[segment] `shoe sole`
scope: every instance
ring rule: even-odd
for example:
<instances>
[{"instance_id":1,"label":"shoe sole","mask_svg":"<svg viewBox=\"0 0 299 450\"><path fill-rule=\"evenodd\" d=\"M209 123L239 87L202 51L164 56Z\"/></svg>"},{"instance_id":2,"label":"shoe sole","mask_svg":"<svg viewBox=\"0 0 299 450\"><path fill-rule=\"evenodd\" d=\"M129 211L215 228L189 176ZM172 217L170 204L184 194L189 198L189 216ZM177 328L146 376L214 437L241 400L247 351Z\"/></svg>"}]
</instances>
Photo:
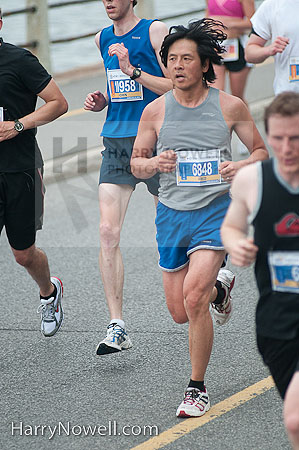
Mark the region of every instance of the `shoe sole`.
<instances>
[{"instance_id":1,"label":"shoe sole","mask_svg":"<svg viewBox=\"0 0 299 450\"><path fill-rule=\"evenodd\" d=\"M96 354L99 356L114 353L119 352L122 350L114 347L111 347L103 343L100 344L99 344L96 350Z\"/></svg>"},{"instance_id":2,"label":"shoe sole","mask_svg":"<svg viewBox=\"0 0 299 450\"><path fill-rule=\"evenodd\" d=\"M60 302L61 314L61 318L58 324L58 327L50 334L44 334L42 330L41 331L42 335L45 337L51 337L55 335L60 329L62 325L64 318L64 312L62 306L61 301L63 297L63 284L61 280L57 277L54 276L50 278L52 279L55 278L59 283L61 291L61 298Z\"/></svg>"},{"instance_id":3,"label":"shoe sole","mask_svg":"<svg viewBox=\"0 0 299 450\"><path fill-rule=\"evenodd\" d=\"M105 343L102 342L97 346L96 353L99 356L103 355L108 354L119 352L123 350L127 350L131 348L132 346L131 342L128 347L116 347L108 345Z\"/></svg>"}]
</instances>

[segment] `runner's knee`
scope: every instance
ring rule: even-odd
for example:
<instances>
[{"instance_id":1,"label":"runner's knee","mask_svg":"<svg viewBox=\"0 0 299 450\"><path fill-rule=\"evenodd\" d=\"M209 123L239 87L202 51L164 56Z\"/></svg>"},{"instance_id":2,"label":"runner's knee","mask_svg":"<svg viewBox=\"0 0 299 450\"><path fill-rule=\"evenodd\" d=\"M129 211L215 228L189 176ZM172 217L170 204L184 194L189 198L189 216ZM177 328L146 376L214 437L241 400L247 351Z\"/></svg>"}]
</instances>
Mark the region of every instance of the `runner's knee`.
<instances>
[{"instance_id":1,"label":"runner's knee","mask_svg":"<svg viewBox=\"0 0 299 450\"><path fill-rule=\"evenodd\" d=\"M199 287L196 288L198 289L187 290L184 292L186 309L188 310L188 314L196 313L200 313L209 310L209 303L210 295L206 290Z\"/></svg>"},{"instance_id":2,"label":"runner's knee","mask_svg":"<svg viewBox=\"0 0 299 450\"><path fill-rule=\"evenodd\" d=\"M118 246L120 241L120 237L121 227L117 225L113 225L109 222L103 222L101 223L100 224L100 235L101 245L107 247L114 247Z\"/></svg>"},{"instance_id":3,"label":"runner's knee","mask_svg":"<svg viewBox=\"0 0 299 450\"><path fill-rule=\"evenodd\" d=\"M298 436L299 439L299 411L291 411L289 412L285 412L284 417L285 426L288 433L288 434Z\"/></svg>"},{"instance_id":4,"label":"runner's knee","mask_svg":"<svg viewBox=\"0 0 299 450\"><path fill-rule=\"evenodd\" d=\"M33 259L33 251L31 247L30 249L22 250L16 250L12 249L16 262L20 265L24 267L27 267L32 263Z\"/></svg>"},{"instance_id":5,"label":"runner's knee","mask_svg":"<svg viewBox=\"0 0 299 450\"><path fill-rule=\"evenodd\" d=\"M284 420L286 429L289 435L293 436L295 440L299 440L299 412L298 389L298 377L299 373L297 370L288 388L285 399L284 404Z\"/></svg>"}]
</instances>

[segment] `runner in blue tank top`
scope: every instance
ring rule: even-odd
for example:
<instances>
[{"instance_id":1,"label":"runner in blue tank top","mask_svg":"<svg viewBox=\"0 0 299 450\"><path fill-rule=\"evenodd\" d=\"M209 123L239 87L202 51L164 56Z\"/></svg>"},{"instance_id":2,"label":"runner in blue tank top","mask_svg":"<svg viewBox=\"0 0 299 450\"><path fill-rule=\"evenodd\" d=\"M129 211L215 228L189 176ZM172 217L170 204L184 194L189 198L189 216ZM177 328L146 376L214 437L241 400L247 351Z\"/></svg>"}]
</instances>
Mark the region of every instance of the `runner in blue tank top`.
<instances>
[{"instance_id":1,"label":"runner in blue tank top","mask_svg":"<svg viewBox=\"0 0 299 450\"><path fill-rule=\"evenodd\" d=\"M212 348L213 338L213 326L209 306L218 324L224 324L230 316L231 310L230 293L234 283L234 274L226 268L221 267L226 254L220 237L220 227L229 204L229 192L230 182L240 167L268 157L268 153L243 100L207 85L216 79L212 63L220 64L222 48L220 44L226 36L221 30L221 23L208 19L189 23L188 29L182 26L172 27L169 34L164 40L161 51L162 61L168 69L174 88L147 106L142 115L131 161L132 170L136 177L146 178L160 172L159 201L156 220L158 246L160 257L159 265L163 271L163 282L167 306L174 320L178 323L189 322L189 347L192 370L191 377L184 399L177 409L177 417L191 417L204 415L210 409L210 402L204 379ZM232 161L230 142L233 129L248 148L251 157L237 162ZM153 149L157 144L157 156L152 157Z\"/></svg>"},{"instance_id":2,"label":"runner in blue tank top","mask_svg":"<svg viewBox=\"0 0 299 450\"><path fill-rule=\"evenodd\" d=\"M123 285L124 269L119 245L121 229L131 195L137 183L143 181L135 177L130 171L130 160L140 118L144 107L159 96L172 88L172 84L160 59L159 53L163 39L168 32L166 25L158 21L140 19L133 12L138 0L103 0L106 11L113 24L97 34L95 40L103 59L107 77L107 89L105 93L96 91L87 95L84 105L85 109L96 112L108 107L106 119L102 132L104 147L99 184L100 226L100 239L101 247L99 259L100 269L111 320L108 326L107 335L97 346L97 354L102 355L116 352L132 347L131 341L127 334L122 315ZM159 183L159 179L157 175L145 181L150 193L157 197Z\"/></svg>"}]
</instances>

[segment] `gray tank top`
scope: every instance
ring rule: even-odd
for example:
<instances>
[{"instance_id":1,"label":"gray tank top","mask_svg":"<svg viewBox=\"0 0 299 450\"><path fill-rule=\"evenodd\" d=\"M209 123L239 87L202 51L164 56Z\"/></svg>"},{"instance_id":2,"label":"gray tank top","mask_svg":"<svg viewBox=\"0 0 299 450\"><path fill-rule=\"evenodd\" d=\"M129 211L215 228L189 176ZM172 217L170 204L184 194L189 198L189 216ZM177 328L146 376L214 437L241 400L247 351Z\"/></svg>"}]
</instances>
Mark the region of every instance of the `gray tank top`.
<instances>
[{"instance_id":1,"label":"gray tank top","mask_svg":"<svg viewBox=\"0 0 299 450\"><path fill-rule=\"evenodd\" d=\"M210 87L207 97L203 103L194 108L184 107L175 100L172 91L165 93L165 117L159 135L157 143L157 155L161 154L161 152L171 149L177 153L184 152L189 154L206 155L212 150L216 150L220 155L220 161L232 160L231 143L231 133L225 121L221 110L219 98L219 90L214 88ZM177 186L176 172L170 173L160 173L160 179L159 198L160 202L170 208L178 210L193 210L201 208L209 204L216 198L229 191L229 184L223 182L219 184L212 185L190 186Z\"/></svg>"}]
</instances>

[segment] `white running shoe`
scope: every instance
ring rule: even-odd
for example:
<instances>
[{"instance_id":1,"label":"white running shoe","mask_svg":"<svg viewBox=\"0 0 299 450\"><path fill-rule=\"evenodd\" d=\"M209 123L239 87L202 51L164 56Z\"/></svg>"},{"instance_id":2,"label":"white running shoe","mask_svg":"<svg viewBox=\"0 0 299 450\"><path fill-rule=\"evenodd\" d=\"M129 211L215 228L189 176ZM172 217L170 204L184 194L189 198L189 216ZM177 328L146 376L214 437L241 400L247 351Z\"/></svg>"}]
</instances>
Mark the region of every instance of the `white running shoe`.
<instances>
[{"instance_id":1,"label":"white running shoe","mask_svg":"<svg viewBox=\"0 0 299 450\"><path fill-rule=\"evenodd\" d=\"M124 328L119 325L115 323L111 323L107 328L107 335L104 340L99 343L96 350L96 355L101 355L113 353L128 349L132 347L131 341L127 333Z\"/></svg>"},{"instance_id":2,"label":"white running shoe","mask_svg":"<svg viewBox=\"0 0 299 450\"><path fill-rule=\"evenodd\" d=\"M40 300L41 303L36 312L41 313L41 330L42 334L46 337L52 336L58 331L62 324L64 315L61 303L63 295L63 285L61 280L56 277L51 277L52 284L56 286L57 292L55 299L54 296L47 300L42 298Z\"/></svg>"},{"instance_id":3,"label":"white running shoe","mask_svg":"<svg viewBox=\"0 0 299 450\"><path fill-rule=\"evenodd\" d=\"M210 403L208 394L206 388L204 392L196 388L187 388L184 399L178 408L176 413L177 417L185 418L192 417L199 417L205 414L210 408Z\"/></svg>"},{"instance_id":4,"label":"white running shoe","mask_svg":"<svg viewBox=\"0 0 299 450\"><path fill-rule=\"evenodd\" d=\"M225 290L226 294L221 304L217 304L211 303L211 310L215 320L216 324L221 326L228 322L231 316L232 312L232 305L231 298L230 294L235 282L235 276L229 269L221 268L218 273L217 280L221 282L222 288Z\"/></svg>"}]
</instances>

